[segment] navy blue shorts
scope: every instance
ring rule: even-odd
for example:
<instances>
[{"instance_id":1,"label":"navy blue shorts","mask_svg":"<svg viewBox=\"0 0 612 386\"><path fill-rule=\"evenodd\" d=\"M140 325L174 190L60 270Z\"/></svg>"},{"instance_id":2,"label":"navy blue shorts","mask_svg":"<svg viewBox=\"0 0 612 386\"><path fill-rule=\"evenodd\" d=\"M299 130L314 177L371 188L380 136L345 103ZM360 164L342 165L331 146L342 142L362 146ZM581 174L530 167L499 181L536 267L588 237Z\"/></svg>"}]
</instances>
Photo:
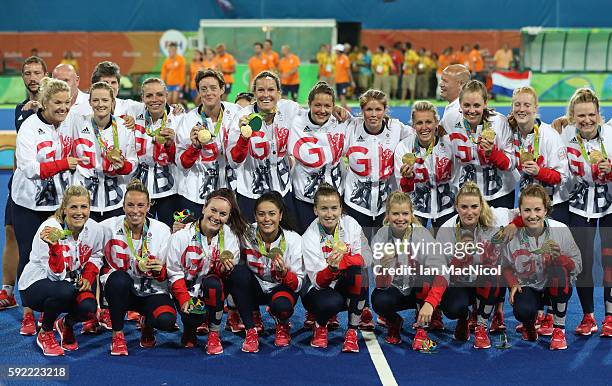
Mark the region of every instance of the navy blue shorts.
<instances>
[{"instance_id":1,"label":"navy blue shorts","mask_svg":"<svg viewBox=\"0 0 612 386\"><path fill-rule=\"evenodd\" d=\"M13 176L11 174L11 178L9 179L8 186L8 194L6 202L5 213L5 226L9 225L13 227L13 206L14 204L11 196L12 180Z\"/></svg>"},{"instance_id":2,"label":"navy blue shorts","mask_svg":"<svg viewBox=\"0 0 612 386\"><path fill-rule=\"evenodd\" d=\"M350 83L346 82L348 83L337 83L336 86L337 95L338 97L347 94L348 88L350 85Z\"/></svg>"}]
</instances>

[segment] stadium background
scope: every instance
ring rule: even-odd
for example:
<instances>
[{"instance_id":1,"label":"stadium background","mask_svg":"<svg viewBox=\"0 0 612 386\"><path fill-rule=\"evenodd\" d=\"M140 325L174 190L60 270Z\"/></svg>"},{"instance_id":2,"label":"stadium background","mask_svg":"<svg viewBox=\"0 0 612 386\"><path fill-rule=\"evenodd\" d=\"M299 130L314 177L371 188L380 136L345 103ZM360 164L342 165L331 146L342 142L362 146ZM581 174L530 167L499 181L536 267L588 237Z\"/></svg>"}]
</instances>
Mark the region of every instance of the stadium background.
<instances>
[{"instance_id":1,"label":"stadium background","mask_svg":"<svg viewBox=\"0 0 612 386\"><path fill-rule=\"evenodd\" d=\"M562 114L565 101L575 88L587 85L595 89L604 100L612 100L610 37L612 3L604 0L577 2L567 0L457 1L441 0L430 2L368 0L364 1L196 0L169 2L156 0L108 1L98 3L59 1L4 1L0 19L0 57L3 63L0 81L0 165L7 167L12 163L13 119L14 104L24 99L25 93L19 73L21 61L36 47L51 68L59 63L65 50L76 52L81 68L81 90L88 88L90 71L99 60L117 61L134 85L146 74L157 74L164 58L158 41L166 29L180 30L188 39L197 38L201 20L212 19L332 19L338 22L337 42L367 45L372 49L381 44L390 46L396 41L411 41L414 47L424 47L438 52L445 47L478 42L492 54L505 42L520 50L533 72L532 83L547 102L541 109L542 118L548 122ZM178 350L178 334L158 334L158 346L154 351L136 348L139 334L131 326L126 330L130 352L129 358L111 358L108 354L109 334L92 337L79 337L80 350L60 359L43 358L32 339L18 336L19 309L0 313L1 365L17 364L30 365L67 364L70 368L70 380L75 383L232 384L365 384L422 383L491 384L524 383L575 384L582 380L591 384L611 384L612 352L609 342L595 337L583 339L568 334L569 349L563 352L549 352L547 339L534 344L522 342L514 331L515 321L507 304L506 315L512 349L477 352L468 345L452 342L453 323L448 323L445 333L432 335L442 344L439 353L432 355L417 354L408 350L412 332L404 328L404 343L397 348L385 344L377 330L381 350L376 348L376 339L369 337L368 348L361 342L361 354L354 356L340 355L341 332L330 333L330 349L323 351L308 347L310 333L294 327L292 346L281 350L274 348L269 335L262 339L262 350L257 356L240 353L241 337L224 334L225 354L211 359L199 350ZM317 75L317 64L308 63L313 57L301 55L322 42L309 42L303 37L292 37L291 43L303 41L305 45L291 47L306 64L300 68L302 101ZM0 173L0 215L2 219L9 171ZM579 322L579 305L574 295L568 315L568 329ZM406 122L409 116L409 107L395 103L390 113ZM250 43L266 38L262 32L248 43L244 52L232 52L238 59L250 56ZM289 41L282 35L272 36L275 51ZM601 288L596 288L596 315L602 315ZM301 326L303 311L300 306L292 320L294 326ZM495 103L500 112L508 112L507 102ZM242 59L237 78L242 82L245 65ZM609 106L603 106L603 113L608 118L612 116ZM237 84L235 92L245 89L247 83ZM188 63L191 56L189 49L185 55ZM545 28L524 30L528 26ZM206 41L213 47L218 41ZM266 317L268 328L273 322Z\"/></svg>"}]
</instances>

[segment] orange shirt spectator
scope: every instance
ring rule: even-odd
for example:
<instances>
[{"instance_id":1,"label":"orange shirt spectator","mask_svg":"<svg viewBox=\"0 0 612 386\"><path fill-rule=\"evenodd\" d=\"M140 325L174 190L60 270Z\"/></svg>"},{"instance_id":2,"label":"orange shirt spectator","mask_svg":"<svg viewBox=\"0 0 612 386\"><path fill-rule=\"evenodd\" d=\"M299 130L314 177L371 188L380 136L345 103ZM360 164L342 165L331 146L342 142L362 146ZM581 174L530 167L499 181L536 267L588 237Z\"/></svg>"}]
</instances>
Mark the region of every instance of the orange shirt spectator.
<instances>
[{"instance_id":1,"label":"orange shirt spectator","mask_svg":"<svg viewBox=\"0 0 612 386\"><path fill-rule=\"evenodd\" d=\"M273 70L272 63L267 56L262 54L258 55L255 55L250 58L248 62L248 66L250 74L249 83L251 83L255 76L261 72L267 70Z\"/></svg>"},{"instance_id":2,"label":"orange shirt spectator","mask_svg":"<svg viewBox=\"0 0 612 386\"><path fill-rule=\"evenodd\" d=\"M217 67L223 74L226 84L230 85L234 83L233 73L235 73L236 61L232 55L225 51L225 47L222 43L216 46L217 54L215 57L215 60Z\"/></svg>"},{"instance_id":3,"label":"orange shirt spectator","mask_svg":"<svg viewBox=\"0 0 612 386\"><path fill-rule=\"evenodd\" d=\"M167 86L178 86L183 87L185 84L185 60L182 55L177 54L173 56L170 56L163 62L161 72L161 79L165 82Z\"/></svg>"},{"instance_id":4,"label":"orange shirt spectator","mask_svg":"<svg viewBox=\"0 0 612 386\"><path fill-rule=\"evenodd\" d=\"M274 51L266 52L264 50L263 54L270 63L271 65L271 69L275 70L278 69L280 61L279 59L279 55L278 53Z\"/></svg>"},{"instance_id":5,"label":"orange shirt spectator","mask_svg":"<svg viewBox=\"0 0 612 386\"><path fill-rule=\"evenodd\" d=\"M279 70L281 82L282 85L296 85L300 83L299 78L299 71L300 60L296 55L292 53L288 53L288 55L280 59L279 64Z\"/></svg>"},{"instance_id":6,"label":"orange shirt spectator","mask_svg":"<svg viewBox=\"0 0 612 386\"><path fill-rule=\"evenodd\" d=\"M438 59L438 64L437 74L441 74L444 69L448 66L453 63L454 58L452 54L447 54L441 53Z\"/></svg>"},{"instance_id":7,"label":"orange shirt spectator","mask_svg":"<svg viewBox=\"0 0 612 386\"><path fill-rule=\"evenodd\" d=\"M496 51L494 57L496 69L502 70L506 70L510 69L512 60L513 60L513 55L512 50L510 50L507 43L505 43L502 48Z\"/></svg>"},{"instance_id":8,"label":"orange shirt spectator","mask_svg":"<svg viewBox=\"0 0 612 386\"><path fill-rule=\"evenodd\" d=\"M338 52L336 57L335 68L335 80L336 84L345 83L351 83L351 72L350 61L347 55L342 52Z\"/></svg>"},{"instance_id":9,"label":"orange shirt spectator","mask_svg":"<svg viewBox=\"0 0 612 386\"><path fill-rule=\"evenodd\" d=\"M468 57L470 66L469 67L471 72L476 73L482 72L484 69L484 61L481 54L480 55L479 46L475 45L471 52L470 52Z\"/></svg>"}]
</instances>

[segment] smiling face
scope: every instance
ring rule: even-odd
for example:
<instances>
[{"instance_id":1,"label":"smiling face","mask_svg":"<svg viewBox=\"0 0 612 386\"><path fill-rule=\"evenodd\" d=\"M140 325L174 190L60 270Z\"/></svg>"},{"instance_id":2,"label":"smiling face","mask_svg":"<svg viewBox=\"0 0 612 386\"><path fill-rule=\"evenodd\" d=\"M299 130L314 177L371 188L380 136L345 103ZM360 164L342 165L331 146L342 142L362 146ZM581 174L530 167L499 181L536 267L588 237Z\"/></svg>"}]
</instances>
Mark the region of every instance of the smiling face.
<instances>
[{"instance_id":1,"label":"smiling face","mask_svg":"<svg viewBox=\"0 0 612 386\"><path fill-rule=\"evenodd\" d=\"M577 103L575 104L572 118L582 137L590 139L596 135L598 125L601 120L601 118L596 106L593 102L589 102L585 103Z\"/></svg>"},{"instance_id":2,"label":"smiling face","mask_svg":"<svg viewBox=\"0 0 612 386\"><path fill-rule=\"evenodd\" d=\"M447 101L450 102L454 101L458 96L461 88L461 84L456 75L453 74L447 71L443 71L441 76L440 87L440 96Z\"/></svg>"},{"instance_id":3,"label":"smiling face","mask_svg":"<svg viewBox=\"0 0 612 386\"><path fill-rule=\"evenodd\" d=\"M214 197L209 200L203 209L202 214L203 216L200 223L200 228L202 232L208 235L213 235L218 233L222 226L228 222L231 210L231 206L227 200L218 197Z\"/></svg>"},{"instance_id":4,"label":"smiling face","mask_svg":"<svg viewBox=\"0 0 612 386\"><path fill-rule=\"evenodd\" d=\"M128 191L124 198L124 210L128 224L131 229L142 229L145 222L147 214L150 208L150 202L146 193L137 191Z\"/></svg>"},{"instance_id":5,"label":"smiling face","mask_svg":"<svg viewBox=\"0 0 612 386\"><path fill-rule=\"evenodd\" d=\"M258 229L264 237L274 237L277 233L282 216L282 211L277 207L275 203L268 201L263 201L255 208L255 216L258 228Z\"/></svg>"},{"instance_id":6,"label":"smiling face","mask_svg":"<svg viewBox=\"0 0 612 386\"><path fill-rule=\"evenodd\" d=\"M110 94L109 90L105 89L94 89L90 94L90 104L92 108L95 118L102 119L107 117L111 114L114 107L114 99Z\"/></svg>"},{"instance_id":7,"label":"smiling face","mask_svg":"<svg viewBox=\"0 0 612 386\"><path fill-rule=\"evenodd\" d=\"M438 125L438 121L435 117L434 112L430 111L415 111L413 115L413 119L412 124L418 136L419 140L422 145L428 145L434 140L436 131Z\"/></svg>"},{"instance_id":8,"label":"smiling face","mask_svg":"<svg viewBox=\"0 0 612 386\"><path fill-rule=\"evenodd\" d=\"M320 223L329 233L333 232L339 221L342 213L342 206L339 197L335 195L323 195L319 197L315 205L314 210L315 214L318 218Z\"/></svg>"},{"instance_id":9,"label":"smiling face","mask_svg":"<svg viewBox=\"0 0 612 386\"><path fill-rule=\"evenodd\" d=\"M167 97L167 92L165 87L161 84L157 82L153 82L144 85L142 89L142 100L150 114L160 116L158 115L162 115L165 108Z\"/></svg>"},{"instance_id":10,"label":"smiling face","mask_svg":"<svg viewBox=\"0 0 612 386\"><path fill-rule=\"evenodd\" d=\"M319 93L314 96L313 101L309 104L311 118L315 124L321 126L327 122L331 116L333 110L334 104L333 98L331 95L324 93Z\"/></svg>"},{"instance_id":11,"label":"smiling face","mask_svg":"<svg viewBox=\"0 0 612 386\"><path fill-rule=\"evenodd\" d=\"M76 231L81 230L88 219L90 214L90 201L88 196L72 196L69 200L64 210L64 219L65 223L69 230Z\"/></svg>"},{"instance_id":12,"label":"smiling face","mask_svg":"<svg viewBox=\"0 0 612 386\"><path fill-rule=\"evenodd\" d=\"M255 88L254 92L258 108L264 112L272 112L276 107L277 103L281 96L281 93L274 79L270 77L264 77L256 80L255 84Z\"/></svg>"},{"instance_id":13,"label":"smiling face","mask_svg":"<svg viewBox=\"0 0 612 386\"><path fill-rule=\"evenodd\" d=\"M541 197L527 196L521 199L520 208L520 214L526 227L528 230L536 233L544 227L544 221L547 213L545 205Z\"/></svg>"},{"instance_id":14,"label":"smiling face","mask_svg":"<svg viewBox=\"0 0 612 386\"><path fill-rule=\"evenodd\" d=\"M59 126L66 118L70 109L71 102L70 95L69 91L59 91L52 95L49 99L44 102L44 108L43 115L46 120L51 124L55 126Z\"/></svg>"},{"instance_id":15,"label":"smiling face","mask_svg":"<svg viewBox=\"0 0 612 386\"><path fill-rule=\"evenodd\" d=\"M466 227L472 227L477 225L479 220L480 215L482 208L479 196L463 194L459 198L456 207L456 209L462 225Z\"/></svg>"},{"instance_id":16,"label":"smiling face","mask_svg":"<svg viewBox=\"0 0 612 386\"><path fill-rule=\"evenodd\" d=\"M365 124L366 128L372 131L377 131L382 128L383 120L385 113L385 105L377 100L371 100L365 104L362 109Z\"/></svg>"},{"instance_id":17,"label":"smiling face","mask_svg":"<svg viewBox=\"0 0 612 386\"><path fill-rule=\"evenodd\" d=\"M412 212L410 206L406 201L402 203L395 203L391 204L389 209L386 215L387 216L387 220L394 231L398 233L404 233L408 227L411 223L412 217Z\"/></svg>"},{"instance_id":18,"label":"smiling face","mask_svg":"<svg viewBox=\"0 0 612 386\"><path fill-rule=\"evenodd\" d=\"M475 127L481 123L484 111L487 106L481 94L477 92L466 92L460 102L460 105L462 110L463 116L468 122L471 126Z\"/></svg>"},{"instance_id":19,"label":"smiling face","mask_svg":"<svg viewBox=\"0 0 612 386\"><path fill-rule=\"evenodd\" d=\"M201 79L198 85L198 89L201 100L204 106L208 108L213 108L221 104L221 98L224 93L224 91L219 84L218 80L212 76L208 76Z\"/></svg>"},{"instance_id":20,"label":"smiling face","mask_svg":"<svg viewBox=\"0 0 612 386\"><path fill-rule=\"evenodd\" d=\"M526 92L522 92L512 97L512 113L518 124L522 127L528 128L533 127L535 121L538 108L537 103L532 95Z\"/></svg>"}]
</instances>

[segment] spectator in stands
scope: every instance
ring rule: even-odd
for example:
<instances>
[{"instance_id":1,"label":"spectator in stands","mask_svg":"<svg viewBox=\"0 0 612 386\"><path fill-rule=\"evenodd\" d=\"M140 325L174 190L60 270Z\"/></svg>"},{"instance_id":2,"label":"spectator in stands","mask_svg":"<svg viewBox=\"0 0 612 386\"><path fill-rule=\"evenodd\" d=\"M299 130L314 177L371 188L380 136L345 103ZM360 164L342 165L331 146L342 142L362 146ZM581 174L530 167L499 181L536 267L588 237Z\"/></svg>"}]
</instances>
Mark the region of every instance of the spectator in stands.
<instances>
[{"instance_id":1,"label":"spectator in stands","mask_svg":"<svg viewBox=\"0 0 612 386\"><path fill-rule=\"evenodd\" d=\"M273 64L271 60L269 55L264 55L263 50L263 45L260 41L253 44L254 54L255 55L251 56L248 62L249 76L249 84L251 84L253 80L260 72L268 70L273 71Z\"/></svg>"},{"instance_id":2,"label":"spectator in stands","mask_svg":"<svg viewBox=\"0 0 612 386\"><path fill-rule=\"evenodd\" d=\"M469 52L470 48L469 45L466 44L462 46L460 50L456 52L455 58L454 62L457 64L461 64L469 68L470 68L468 56L469 56Z\"/></svg>"},{"instance_id":3,"label":"spectator in stands","mask_svg":"<svg viewBox=\"0 0 612 386\"><path fill-rule=\"evenodd\" d=\"M403 43L399 42L395 42L392 51L390 55L394 65L390 72L391 94L389 95L390 99L398 98L398 89L401 93L402 70L402 66L404 59L404 53L405 49Z\"/></svg>"},{"instance_id":4,"label":"spectator in stands","mask_svg":"<svg viewBox=\"0 0 612 386\"><path fill-rule=\"evenodd\" d=\"M263 55L268 59L271 64L270 67L273 71L278 72L279 63L280 61L279 54L272 49L273 45L273 44L272 40L268 39L266 39L263 44Z\"/></svg>"},{"instance_id":5,"label":"spectator in stands","mask_svg":"<svg viewBox=\"0 0 612 386\"><path fill-rule=\"evenodd\" d=\"M393 62L385 47L381 45L378 48L377 52L372 58L372 62L371 66L374 76L373 88L383 91L386 95L390 95L391 87L389 75L391 70L394 66Z\"/></svg>"},{"instance_id":6,"label":"spectator in stands","mask_svg":"<svg viewBox=\"0 0 612 386\"><path fill-rule=\"evenodd\" d=\"M197 107L199 104L199 95L198 90L195 83L195 78L198 71L202 71L208 68L205 60L204 55L202 51L196 49L194 51L192 60L190 63L190 91L191 99Z\"/></svg>"},{"instance_id":7,"label":"spectator in stands","mask_svg":"<svg viewBox=\"0 0 612 386\"><path fill-rule=\"evenodd\" d=\"M511 64L513 59L513 55L512 51L509 47L508 43L504 43L502 47L495 52L494 58L496 71L497 70L507 71L511 69Z\"/></svg>"},{"instance_id":8,"label":"spectator in stands","mask_svg":"<svg viewBox=\"0 0 612 386\"><path fill-rule=\"evenodd\" d=\"M300 81L299 74L300 59L296 55L292 53L288 45L283 45L281 48L282 58L280 59L278 67L281 81L282 96L286 98L291 94L290 98L294 101L297 101L298 97L299 85Z\"/></svg>"},{"instance_id":9,"label":"spectator in stands","mask_svg":"<svg viewBox=\"0 0 612 386\"><path fill-rule=\"evenodd\" d=\"M426 57L430 58L429 68L430 66L429 79L429 89L428 98L436 98L436 93L438 82L436 74L438 70L438 62L439 58L437 53L426 50Z\"/></svg>"},{"instance_id":10,"label":"spectator in stands","mask_svg":"<svg viewBox=\"0 0 612 386\"><path fill-rule=\"evenodd\" d=\"M224 43L219 43L216 47L216 54L215 60L217 64L217 69L223 73L225 82L225 92L223 96L222 95L222 100L226 101L228 96L231 92L232 86L234 82L233 74L235 73L236 69L236 62L233 56L226 52Z\"/></svg>"},{"instance_id":11,"label":"spectator in stands","mask_svg":"<svg viewBox=\"0 0 612 386\"><path fill-rule=\"evenodd\" d=\"M484 83L485 82L484 65L484 61L480 52L480 46L477 42L473 47L468 56L469 63L469 67L472 74L472 79L478 80Z\"/></svg>"},{"instance_id":12,"label":"spectator in stands","mask_svg":"<svg viewBox=\"0 0 612 386\"><path fill-rule=\"evenodd\" d=\"M437 64L436 77L437 80L436 85L436 99L441 99L440 92L440 85L442 73L443 70L453 63L454 56L453 53L453 49L450 45L449 47L445 48L439 56L437 60Z\"/></svg>"},{"instance_id":13,"label":"spectator in stands","mask_svg":"<svg viewBox=\"0 0 612 386\"><path fill-rule=\"evenodd\" d=\"M372 61L372 54L367 46L362 46L358 58L358 66L359 70L358 83L358 89L355 95L360 95L366 91L370 87L372 75L371 63Z\"/></svg>"},{"instance_id":14,"label":"spectator in stands","mask_svg":"<svg viewBox=\"0 0 612 386\"><path fill-rule=\"evenodd\" d=\"M72 51L66 51L63 58L60 63L61 64L67 64L72 65L72 66L77 73L79 72L79 66L78 62L74 57Z\"/></svg>"},{"instance_id":15,"label":"spectator in stands","mask_svg":"<svg viewBox=\"0 0 612 386\"><path fill-rule=\"evenodd\" d=\"M319 81L324 81L333 86L334 82L334 66L335 60L331 53L331 49L330 45L326 44L322 44L319 51L316 56L317 62L319 66L319 71L318 75Z\"/></svg>"},{"instance_id":16,"label":"spectator in stands","mask_svg":"<svg viewBox=\"0 0 612 386\"><path fill-rule=\"evenodd\" d=\"M168 93L168 103L172 105L179 102L181 91L185 84L185 58L181 55L177 54L177 45L174 41L168 44L168 56L162 65L161 74L161 79L165 82Z\"/></svg>"},{"instance_id":17,"label":"spectator in stands","mask_svg":"<svg viewBox=\"0 0 612 386\"><path fill-rule=\"evenodd\" d=\"M335 79L337 96L339 97L341 106L347 109L346 98L347 92L349 87L354 87L355 84L352 77L350 61L348 57L344 52L345 46L339 43L335 48L336 53L335 70Z\"/></svg>"},{"instance_id":18,"label":"spectator in stands","mask_svg":"<svg viewBox=\"0 0 612 386\"><path fill-rule=\"evenodd\" d=\"M403 74L401 90L401 99L405 99L409 98L413 101L416 97L415 93L416 83L416 74L417 70L416 67L419 61L419 56L413 48L412 50L412 44L409 42L405 42L406 49L404 53L403 61L402 66L403 70Z\"/></svg>"},{"instance_id":19,"label":"spectator in stands","mask_svg":"<svg viewBox=\"0 0 612 386\"><path fill-rule=\"evenodd\" d=\"M353 46L348 55L351 66L351 73L354 81L357 83L359 78L359 61L361 52L359 45ZM358 95L357 90L357 84L352 90L351 94L348 96L352 98L352 97Z\"/></svg>"},{"instance_id":20,"label":"spectator in stands","mask_svg":"<svg viewBox=\"0 0 612 386\"><path fill-rule=\"evenodd\" d=\"M431 52L421 48L419 51L419 61L417 65L417 78L416 90L417 98L421 99L425 99L429 97L430 91L430 77L432 73L435 69L435 66L431 58Z\"/></svg>"}]
</instances>

